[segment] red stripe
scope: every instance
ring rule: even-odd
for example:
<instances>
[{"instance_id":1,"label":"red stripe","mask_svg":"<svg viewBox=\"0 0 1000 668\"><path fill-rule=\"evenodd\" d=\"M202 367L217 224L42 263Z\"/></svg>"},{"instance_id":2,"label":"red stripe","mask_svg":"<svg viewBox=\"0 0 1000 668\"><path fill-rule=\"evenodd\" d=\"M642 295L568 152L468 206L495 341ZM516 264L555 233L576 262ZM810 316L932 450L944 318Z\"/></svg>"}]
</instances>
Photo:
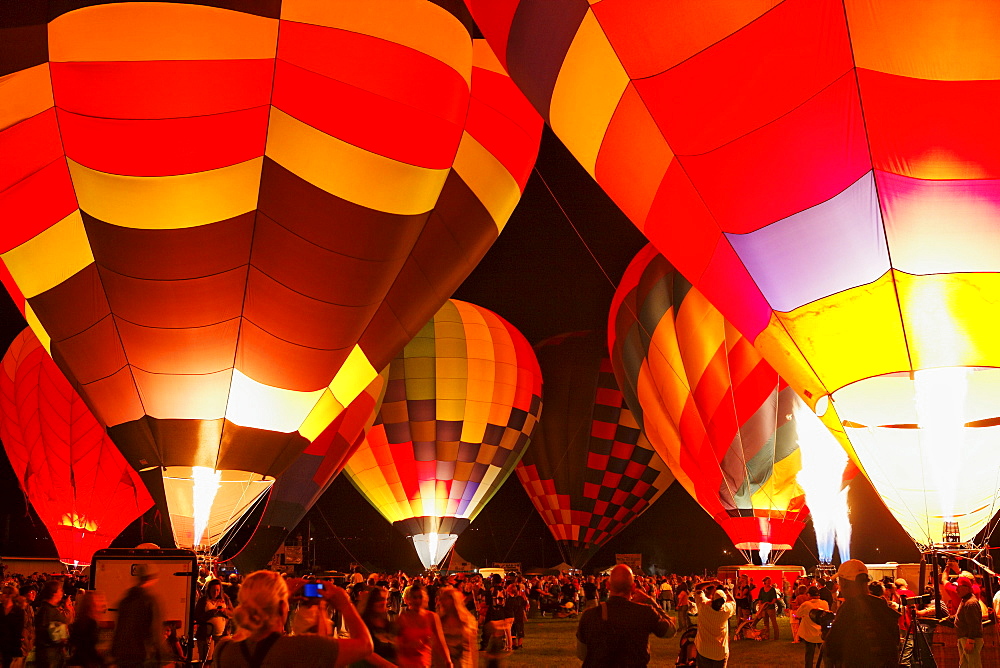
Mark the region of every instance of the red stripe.
<instances>
[{"instance_id":1,"label":"red stripe","mask_svg":"<svg viewBox=\"0 0 1000 668\"><path fill-rule=\"evenodd\" d=\"M92 169L113 174L150 177L197 173L237 164L264 155L269 108L265 106L242 111L201 117L151 120L127 120L95 118L59 111L59 120L63 133L67 155L72 159Z\"/></svg>"},{"instance_id":2,"label":"red stripe","mask_svg":"<svg viewBox=\"0 0 1000 668\"><path fill-rule=\"evenodd\" d=\"M107 118L134 119L174 118L205 115L252 108L268 104L270 100L274 59L252 60L204 61L86 62L72 63L51 63L50 67L57 106L70 112Z\"/></svg>"},{"instance_id":3,"label":"red stripe","mask_svg":"<svg viewBox=\"0 0 1000 668\"><path fill-rule=\"evenodd\" d=\"M19 181L39 170L63 155L54 108L45 111L1 131L0 132L0 156L4 157L0 163L0 192L9 188Z\"/></svg>"},{"instance_id":4,"label":"red stripe","mask_svg":"<svg viewBox=\"0 0 1000 668\"><path fill-rule=\"evenodd\" d=\"M434 169L446 169L453 163L462 132L461 126L419 109L284 62L279 61L276 74L274 105L302 122L351 144L385 157L409 164Z\"/></svg>"},{"instance_id":5,"label":"red stripe","mask_svg":"<svg viewBox=\"0 0 1000 668\"><path fill-rule=\"evenodd\" d=\"M0 225L0 254L30 239L64 218L78 208L66 162L61 157L0 194L0 220L17 221L17 225L11 224Z\"/></svg>"},{"instance_id":6,"label":"red stripe","mask_svg":"<svg viewBox=\"0 0 1000 668\"><path fill-rule=\"evenodd\" d=\"M278 50L278 59L320 75L398 102L458 125L463 125L468 109L469 87L460 73L447 64L419 51L371 36L332 28L282 21Z\"/></svg>"},{"instance_id":7,"label":"red stripe","mask_svg":"<svg viewBox=\"0 0 1000 668\"><path fill-rule=\"evenodd\" d=\"M541 119L508 78L490 71L474 67L472 83L473 94L466 128L470 135L486 148L510 173L523 191L534 165L538 150L542 127Z\"/></svg>"}]
</instances>

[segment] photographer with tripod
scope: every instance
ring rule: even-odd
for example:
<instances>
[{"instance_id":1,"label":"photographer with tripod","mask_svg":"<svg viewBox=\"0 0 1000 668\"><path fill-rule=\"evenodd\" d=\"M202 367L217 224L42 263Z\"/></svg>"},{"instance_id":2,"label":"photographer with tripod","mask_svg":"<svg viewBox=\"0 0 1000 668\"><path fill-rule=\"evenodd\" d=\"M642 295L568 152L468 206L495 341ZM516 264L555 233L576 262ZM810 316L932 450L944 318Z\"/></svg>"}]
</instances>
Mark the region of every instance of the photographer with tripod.
<instances>
[{"instance_id":1,"label":"photographer with tripod","mask_svg":"<svg viewBox=\"0 0 1000 668\"><path fill-rule=\"evenodd\" d=\"M899 636L898 629L899 613L891 609L884 598L873 596L868 592L869 575L866 565L859 560L852 559L842 563L836 575L844 602L839 608L824 644L824 654L829 666L836 668L895 668L898 664Z\"/></svg>"}]
</instances>

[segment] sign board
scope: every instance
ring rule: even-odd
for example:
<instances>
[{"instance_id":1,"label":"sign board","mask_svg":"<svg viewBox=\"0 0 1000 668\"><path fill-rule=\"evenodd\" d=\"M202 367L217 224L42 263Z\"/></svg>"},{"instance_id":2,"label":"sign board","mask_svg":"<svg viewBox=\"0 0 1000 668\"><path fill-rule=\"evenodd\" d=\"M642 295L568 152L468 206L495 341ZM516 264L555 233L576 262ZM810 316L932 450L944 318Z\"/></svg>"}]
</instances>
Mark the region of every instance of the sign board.
<instances>
[{"instance_id":1,"label":"sign board","mask_svg":"<svg viewBox=\"0 0 1000 668\"><path fill-rule=\"evenodd\" d=\"M521 572L521 562L494 562L493 567L495 568L502 569L506 572L514 572L520 574Z\"/></svg>"},{"instance_id":2,"label":"sign board","mask_svg":"<svg viewBox=\"0 0 1000 668\"><path fill-rule=\"evenodd\" d=\"M284 564L302 564L303 560L303 547L300 545L286 545L284 553Z\"/></svg>"},{"instance_id":3,"label":"sign board","mask_svg":"<svg viewBox=\"0 0 1000 668\"><path fill-rule=\"evenodd\" d=\"M629 566L634 573L642 573L642 553L638 554L616 554L616 564L624 564Z\"/></svg>"}]
</instances>

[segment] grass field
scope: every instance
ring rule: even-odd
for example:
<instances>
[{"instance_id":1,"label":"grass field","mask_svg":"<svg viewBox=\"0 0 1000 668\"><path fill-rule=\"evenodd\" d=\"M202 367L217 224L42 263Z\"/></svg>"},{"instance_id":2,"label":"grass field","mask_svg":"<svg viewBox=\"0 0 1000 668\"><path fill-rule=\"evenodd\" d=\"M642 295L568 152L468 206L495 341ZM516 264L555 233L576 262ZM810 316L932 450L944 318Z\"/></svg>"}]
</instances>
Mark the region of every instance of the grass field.
<instances>
[{"instance_id":1,"label":"grass field","mask_svg":"<svg viewBox=\"0 0 1000 668\"><path fill-rule=\"evenodd\" d=\"M502 664L507 668L579 668L580 662L575 656L575 633L578 622L577 618L557 619L546 618L527 621L524 649L512 653ZM779 624L782 640L776 641L742 641L731 643L729 668L774 668L804 665L804 646L790 643L791 635L787 618L781 618ZM674 666L679 650L679 638L661 639L651 636L650 645L652 658L649 666ZM481 658L481 665L485 666L485 659Z\"/></svg>"}]
</instances>

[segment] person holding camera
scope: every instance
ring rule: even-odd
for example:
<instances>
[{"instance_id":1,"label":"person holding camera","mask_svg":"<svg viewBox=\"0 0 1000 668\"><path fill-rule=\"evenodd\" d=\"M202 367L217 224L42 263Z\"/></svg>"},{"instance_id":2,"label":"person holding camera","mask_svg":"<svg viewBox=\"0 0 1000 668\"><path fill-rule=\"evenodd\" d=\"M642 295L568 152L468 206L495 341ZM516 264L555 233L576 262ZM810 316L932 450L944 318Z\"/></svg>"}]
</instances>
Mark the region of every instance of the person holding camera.
<instances>
[{"instance_id":1,"label":"person holding camera","mask_svg":"<svg viewBox=\"0 0 1000 668\"><path fill-rule=\"evenodd\" d=\"M825 640L824 651L829 666L833 668L894 668L898 665L899 643L898 622L900 614L891 609L883 597L871 595L868 590L869 577L866 565L856 558L842 563L836 575L844 601L840 606Z\"/></svg>"},{"instance_id":2,"label":"person holding camera","mask_svg":"<svg viewBox=\"0 0 1000 668\"><path fill-rule=\"evenodd\" d=\"M699 620L695 642L698 668L726 668L729 654L729 629L728 620L735 615L736 605L735 600L729 591L721 586L718 581L712 580L696 584L693 600L697 610Z\"/></svg>"},{"instance_id":3,"label":"person holding camera","mask_svg":"<svg viewBox=\"0 0 1000 668\"><path fill-rule=\"evenodd\" d=\"M793 611L793 617L799 620L798 634L799 640L806 644L805 663L805 668L814 668L819 665L816 656L816 651L821 645L823 641L822 635L823 629L816 617L822 618L822 615L811 615L814 610L824 614L830 612L828 603L820 597L820 589L815 586L810 586L807 591L808 598Z\"/></svg>"}]
</instances>

